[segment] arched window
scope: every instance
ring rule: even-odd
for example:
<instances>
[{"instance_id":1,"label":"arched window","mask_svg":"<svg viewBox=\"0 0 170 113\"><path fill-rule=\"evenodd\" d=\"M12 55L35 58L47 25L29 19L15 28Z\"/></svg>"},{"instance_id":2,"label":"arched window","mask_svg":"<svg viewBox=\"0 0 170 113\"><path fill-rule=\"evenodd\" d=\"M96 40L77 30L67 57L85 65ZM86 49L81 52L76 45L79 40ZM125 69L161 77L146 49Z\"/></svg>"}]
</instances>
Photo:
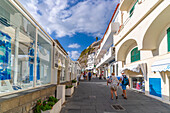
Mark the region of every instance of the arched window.
<instances>
[{"instance_id":1,"label":"arched window","mask_svg":"<svg viewBox=\"0 0 170 113\"><path fill-rule=\"evenodd\" d=\"M167 30L167 38L168 48L168 52L170 52L170 26Z\"/></svg>"},{"instance_id":2,"label":"arched window","mask_svg":"<svg viewBox=\"0 0 170 113\"><path fill-rule=\"evenodd\" d=\"M134 62L140 60L140 50L139 52L138 47L134 48L131 52L131 62Z\"/></svg>"}]
</instances>

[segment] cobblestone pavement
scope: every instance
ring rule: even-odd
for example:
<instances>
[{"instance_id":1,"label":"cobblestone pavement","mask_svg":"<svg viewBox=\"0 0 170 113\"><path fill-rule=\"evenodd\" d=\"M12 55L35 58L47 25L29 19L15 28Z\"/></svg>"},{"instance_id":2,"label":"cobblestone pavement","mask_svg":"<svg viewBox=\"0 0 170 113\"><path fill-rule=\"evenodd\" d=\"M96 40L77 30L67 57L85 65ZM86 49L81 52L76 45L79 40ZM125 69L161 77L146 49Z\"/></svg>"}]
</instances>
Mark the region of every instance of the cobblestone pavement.
<instances>
[{"instance_id":1,"label":"cobblestone pavement","mask_svg":"<svg viewBox=\"0 0 170 113\"><path fill-rule=\"evenodd\" d=\"M111 100L110 90L108 86L106 85L106 81L104 80L100 80L97 78L93 78L92 81L88 82L89 81L81 81L79 86L77 87L79 88L75 88L75 91L72 97L68 97L66 98L66 102L63 106L61 112L62 113L170 113L170 105L168 104L163 103L159 101L144 95L145 94L135 92L131 90L129 90L127 91L127 95L128 99L126 100L121 96L122 92L120 88L118 90L118 95L119 97L117 101L114 96L114 100ZM112 107L110 106L114 104L120 105L126 110L121 110L117 111Z\"/></svg>"}]
</instances>

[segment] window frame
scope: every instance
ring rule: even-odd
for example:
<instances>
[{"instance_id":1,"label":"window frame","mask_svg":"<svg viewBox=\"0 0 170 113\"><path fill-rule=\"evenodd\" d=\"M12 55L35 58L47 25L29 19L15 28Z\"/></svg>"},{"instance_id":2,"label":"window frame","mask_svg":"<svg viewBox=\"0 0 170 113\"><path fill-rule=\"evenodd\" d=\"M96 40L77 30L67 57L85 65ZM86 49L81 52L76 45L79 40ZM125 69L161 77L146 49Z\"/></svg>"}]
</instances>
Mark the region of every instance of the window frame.
<instances>
[{"instance_id":1,"label":"window frame","mask_svg":"<svg viewBox=\"0 0 170 113\"><path fill-rule=\"evenodd\" d=\"M169 53L170 51L170 26L167 30L167 49Z\"/></svg>"},{"instance_id":2,"label":"window frame","mask_svg":"<svg viewBox=\"0 0 170 113\"><path fill-rule=\"evenodd\" d=\"M140 50L138 50L138 47L135 47L131 52L131 62L134 62L140 60Z\"/></svg>"}]
</instances>

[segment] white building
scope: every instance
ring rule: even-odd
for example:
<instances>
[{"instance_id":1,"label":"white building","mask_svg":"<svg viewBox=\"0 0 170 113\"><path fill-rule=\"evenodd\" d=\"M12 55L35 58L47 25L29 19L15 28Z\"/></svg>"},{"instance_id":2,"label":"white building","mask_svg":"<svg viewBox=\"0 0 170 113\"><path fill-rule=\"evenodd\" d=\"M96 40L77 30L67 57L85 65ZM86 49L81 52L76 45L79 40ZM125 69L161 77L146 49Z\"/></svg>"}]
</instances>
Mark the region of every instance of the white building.
<instances>
[{"instance_id":1,"label":"white building","mask_svg":"<svg viewBox=\"0 0 170 113\"><path fill-rule=\"evenodd\" d=\"M90 54L89 53L87 60L87 66L86 70L92 70L94 68L95 62L94 63L95 59L95 53L94 52Z\"/></svg>"},{"instance_id":2,"label":"white building","mask_svg":"<svg viewBox=\"0 0 170 113\"><path fill-rule=\"evenodd\" d=\"M96 61L97 65L96 68L98 68L98 72L99 74L103 73L105 77L110 76L112 72L115 72L116 75L118 75L118 67L117 69L118 62L115 62L115 51L114 42L113 38L114 40L113 34L117 33L118 29L119 29L120 23L119 21L121 17L121 14L119 12L119 3L116 7L112 17L108 26L102 39L101 38L101 42L98 51L97 49L96 57Z\"/></svg>"},{"instance_id":3,"label":"white building","mask_svg":"<svg viewBox=\"0 0 170 113\"><path fill-rule=\"evenodd\" d=\"M114 36L115 54L115 58L117 62L122 62L122 64L117 66L119 71L125 71L126 75L128 75L130 79L131 87L133 89L145 92L145 94L154 97L163 101L169 101L170 99L170 59L170 29L170 0L121 0L120 7L120 12L121 16L120 21L120 28L118 32Z\"/></svg>"}]
</instances>

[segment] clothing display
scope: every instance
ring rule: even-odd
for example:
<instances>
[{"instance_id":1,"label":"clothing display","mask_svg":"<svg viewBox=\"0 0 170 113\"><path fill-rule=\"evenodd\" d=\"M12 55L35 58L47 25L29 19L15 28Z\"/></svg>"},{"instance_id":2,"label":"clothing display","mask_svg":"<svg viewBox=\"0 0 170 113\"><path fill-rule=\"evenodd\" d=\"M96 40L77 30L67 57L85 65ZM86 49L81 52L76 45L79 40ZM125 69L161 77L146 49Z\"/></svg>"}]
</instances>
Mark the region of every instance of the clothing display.
<instances>
[{"instance_id":1,"label":"clothing display","mask_svg":"<svg viewBox=\"0 0 170 113\"><path fill-rule=\"evenodd\" d=\"M29 60L30 72L30 76L29 77L30 81L33 81L33 75L34 61L34 48L33 44L31 44L32 46L29 51ZM39 52L37 52L37 80L40 80L40 63Z\"/></svg>"},{"instance_id":2,"label":"clothing display","mask_svg":"<svg viewBox=\"0 0 170 113\"><path fill-rule=\"evenodd\" d=\"M33 75L34 61L34 51L33 44L31 44L32 46L29 50L29 64L30 68L29 79L31 81L33 81Z\"/></svg>"},{"instance_id":3,"label":"clothing display","mask_svg":"<svg viewBox=\"0 0 170 113\"><path fill-rule=\"evenodd\" d=\"M11 37L8 35L0 31L0 80L7 80L11 79Z\"/></svg>"}]
</instances>

